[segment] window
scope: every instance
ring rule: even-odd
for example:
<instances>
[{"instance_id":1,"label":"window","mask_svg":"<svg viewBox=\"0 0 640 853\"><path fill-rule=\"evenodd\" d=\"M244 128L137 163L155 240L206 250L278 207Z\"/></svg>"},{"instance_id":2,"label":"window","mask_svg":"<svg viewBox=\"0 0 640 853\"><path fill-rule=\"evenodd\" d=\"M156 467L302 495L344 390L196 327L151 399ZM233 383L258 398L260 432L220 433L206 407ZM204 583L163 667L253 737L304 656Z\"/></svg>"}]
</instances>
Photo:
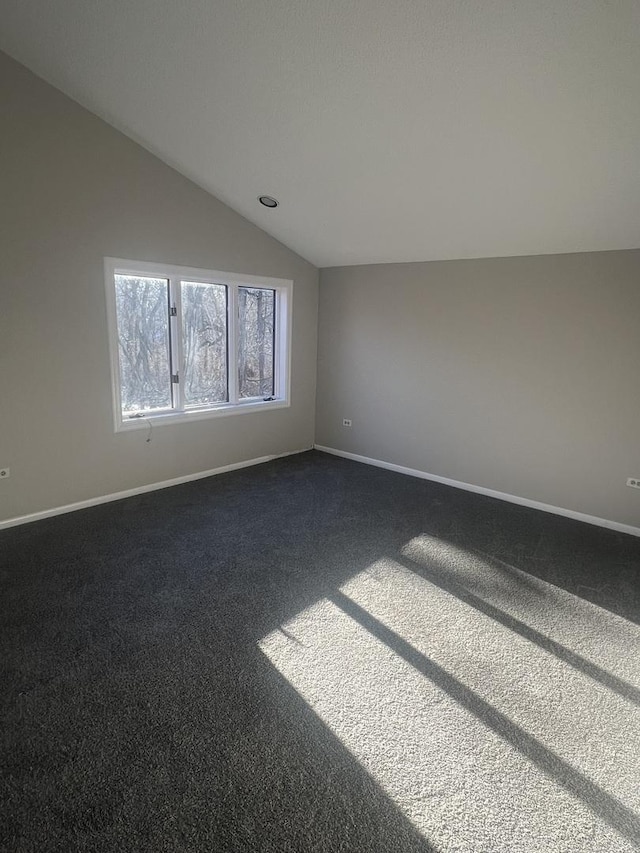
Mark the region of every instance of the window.
<instances>
[{"instance_id":1,"label":"window","mask_svg":"<svg viewBox=\"0 0 640 853\"><path fill-rule=\"evenodd\" d=\"M110 336L114 406L116 430L140 427L152 417L155 424L289 406L289 360L292 281L231 274L106 258L105 269Z\"/></svg>"}]
</instances>

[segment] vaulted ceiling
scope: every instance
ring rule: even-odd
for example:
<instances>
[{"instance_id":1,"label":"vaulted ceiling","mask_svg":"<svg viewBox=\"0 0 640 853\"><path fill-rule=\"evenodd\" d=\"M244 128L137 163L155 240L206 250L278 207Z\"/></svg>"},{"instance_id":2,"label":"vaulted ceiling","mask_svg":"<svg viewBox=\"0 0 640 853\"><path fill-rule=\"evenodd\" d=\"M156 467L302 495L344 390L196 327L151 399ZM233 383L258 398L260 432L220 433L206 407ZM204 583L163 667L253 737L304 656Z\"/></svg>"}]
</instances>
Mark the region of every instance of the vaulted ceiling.
<instances>
[{"instance_id":1,"label":"vaulted ceiling","mask_svg":"<svg viewBox=\"0 0 640 853\"><path fill-rule=\"evenodd\" d=\"M318 266L616 249L640 246L640 2L634 0L184 0L0 0L1 48ZM277 197L281 206L269 211L255 200L263 193Z\"/></svg>"}]
</instances>

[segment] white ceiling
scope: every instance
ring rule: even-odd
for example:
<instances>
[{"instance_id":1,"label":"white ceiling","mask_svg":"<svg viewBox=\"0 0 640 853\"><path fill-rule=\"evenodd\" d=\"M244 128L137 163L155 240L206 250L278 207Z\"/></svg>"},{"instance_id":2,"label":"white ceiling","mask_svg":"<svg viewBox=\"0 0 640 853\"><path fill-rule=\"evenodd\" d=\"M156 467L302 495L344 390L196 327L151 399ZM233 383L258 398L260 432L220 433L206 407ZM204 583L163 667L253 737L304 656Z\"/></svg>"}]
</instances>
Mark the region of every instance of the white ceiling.
<instances>
[{"instance_id":1,"label":"white ceiling","mask_svg":"<svg viewBox=\"0 0 640 853\"><path fill-rule=\"evenodd\" d=\"M631 248L640 246L640 0L221 0L0 0L0 47L318 266ZM275 195L282 205L274 212L260 207L255 198L262 193Z\"/></svg>"}]
</instances>

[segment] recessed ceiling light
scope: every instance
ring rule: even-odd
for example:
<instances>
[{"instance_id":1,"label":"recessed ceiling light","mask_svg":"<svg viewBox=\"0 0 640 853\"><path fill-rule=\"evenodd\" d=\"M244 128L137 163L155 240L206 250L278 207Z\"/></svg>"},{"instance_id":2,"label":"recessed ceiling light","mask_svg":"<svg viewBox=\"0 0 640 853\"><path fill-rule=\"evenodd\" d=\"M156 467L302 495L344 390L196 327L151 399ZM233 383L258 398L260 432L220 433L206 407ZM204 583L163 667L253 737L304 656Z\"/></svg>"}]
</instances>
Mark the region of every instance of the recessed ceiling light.
<instances>
[{"instance_id":1,"label":"recessed ceiling light","mask_svg":"<svg viewBox=\"0 0 640 853\"><path fill-rule=\"evenodd\" d=\"M258 196L258 201L264 206L268 208L275 208L278 206L279 202L274 198L266 195Z\"/></svg>"}]
</instances>

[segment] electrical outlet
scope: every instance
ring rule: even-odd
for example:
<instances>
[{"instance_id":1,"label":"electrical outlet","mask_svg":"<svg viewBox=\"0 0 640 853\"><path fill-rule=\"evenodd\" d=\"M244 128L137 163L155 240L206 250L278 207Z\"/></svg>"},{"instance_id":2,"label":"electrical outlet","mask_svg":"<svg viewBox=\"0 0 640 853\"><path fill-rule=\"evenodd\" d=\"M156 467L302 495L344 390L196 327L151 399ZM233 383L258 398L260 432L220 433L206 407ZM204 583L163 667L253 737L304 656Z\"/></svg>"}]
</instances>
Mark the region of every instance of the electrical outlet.
<instances>
[{"instance_id":1,"label":"electrical outlet","mask_svg":"<svg viewBox=\"0 0 640 853\"><path fill-rule=\"evenodd\" d=\"M0 479L6 479L10 478L10 468L8 467L2 467L4 468L0 468Z\"/></svg>"},{"instance_id":2,"label":"electrical outlet","mask_svg":"<svg viewBox=\"0 0 640 853\"><path fill-rule=\"evenodd\" d=\"M640 489L640 478L628 478L626 484L628 486L632 488L636 488Z\"/></svg>"},{"instance_id":3,"label":"electrical outlet","mask_svg":"<svg viewBox=\"0 0 640 853\"><path fill-rule=\"evenodd\" d=\"M350 419L344 418L343 421L343 427L348 427L348 428L352 427L352 420Z\"/></svg>"}]
</instances>

